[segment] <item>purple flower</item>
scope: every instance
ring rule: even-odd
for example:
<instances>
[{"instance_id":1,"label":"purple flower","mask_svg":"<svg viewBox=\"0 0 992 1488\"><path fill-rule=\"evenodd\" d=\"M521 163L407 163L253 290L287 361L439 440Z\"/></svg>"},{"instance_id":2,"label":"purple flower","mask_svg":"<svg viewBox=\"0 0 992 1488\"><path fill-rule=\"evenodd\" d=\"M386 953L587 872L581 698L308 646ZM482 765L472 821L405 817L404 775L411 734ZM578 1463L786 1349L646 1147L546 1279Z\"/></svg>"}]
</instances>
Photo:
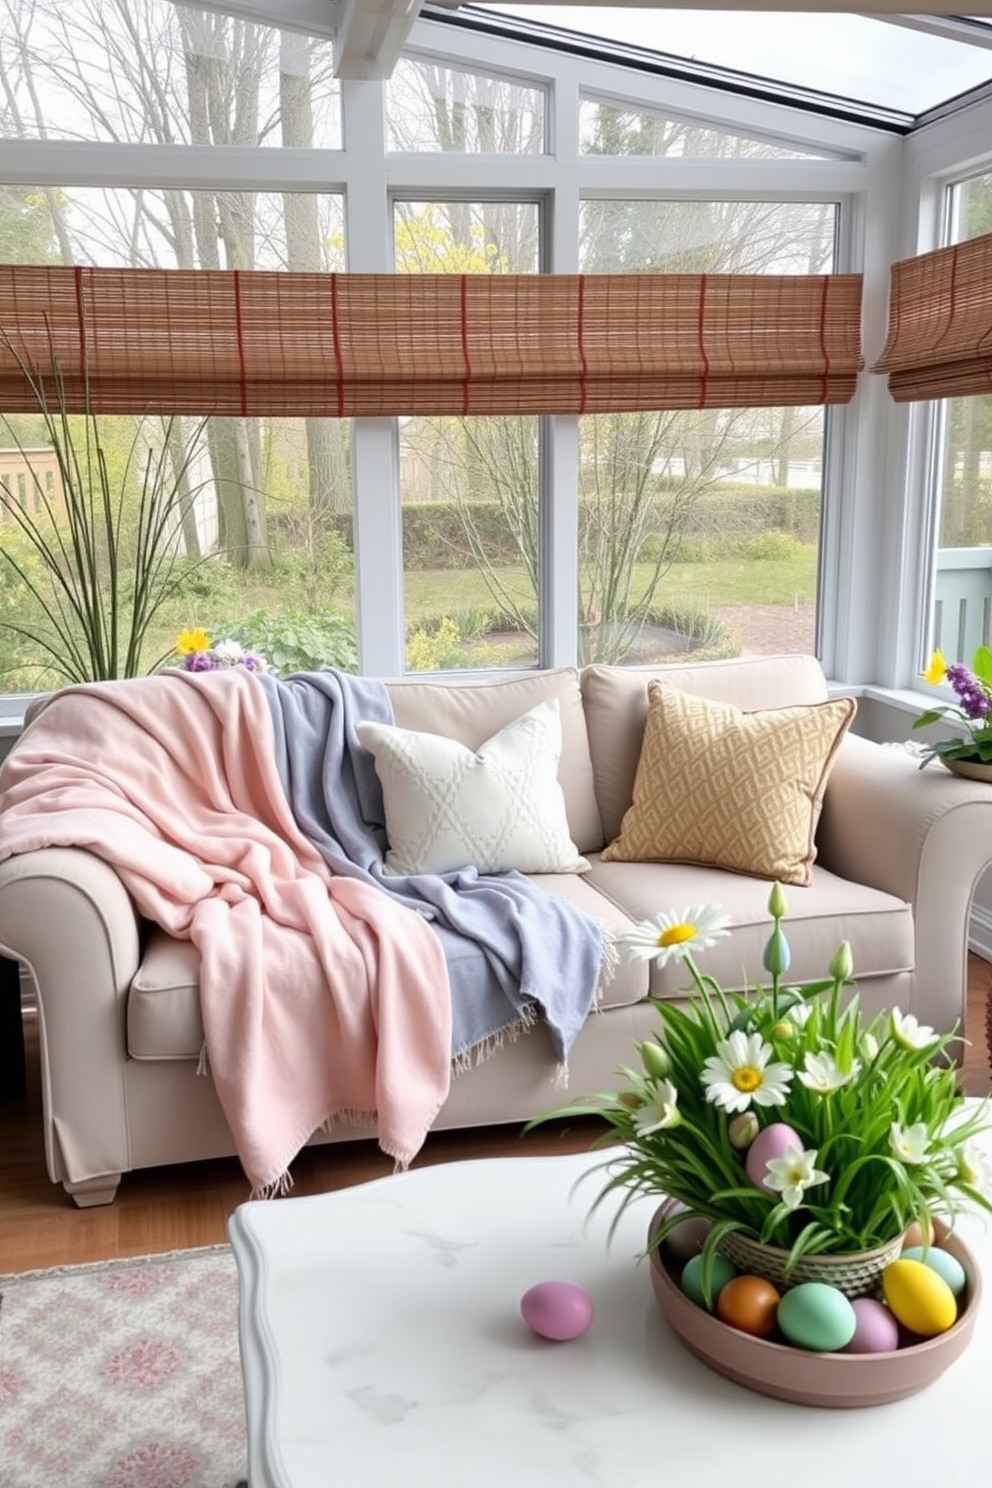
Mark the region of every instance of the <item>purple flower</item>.
<instances>
[{"instance_id":1,"label":"purple flower","mask_svg":"<svg viewBox=\"0 0 992 1488\"><path fill-rule=\"evenodd\" d=\"M216 664L210 652L190 652L183 657L183 669L190 672L201 672L213 670Z\"/></svg>"}]
</instances>

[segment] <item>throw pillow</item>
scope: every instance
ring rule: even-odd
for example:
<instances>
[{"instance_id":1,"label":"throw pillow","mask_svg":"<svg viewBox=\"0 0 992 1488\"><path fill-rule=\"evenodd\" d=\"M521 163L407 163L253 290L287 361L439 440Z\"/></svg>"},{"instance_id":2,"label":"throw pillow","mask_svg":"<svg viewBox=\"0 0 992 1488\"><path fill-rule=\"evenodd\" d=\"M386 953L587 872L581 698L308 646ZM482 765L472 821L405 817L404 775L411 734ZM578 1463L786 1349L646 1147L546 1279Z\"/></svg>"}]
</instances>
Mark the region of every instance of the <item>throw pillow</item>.
<instances>
[{"instance_id":1,"label":"throw pillow","mask_svg":"<svg viewBox=\"0 0 992 1488\"><path fill-rule=\"evenodd\" d=\"M624 815L618 837L602 852L603 860L684 862L712 866L790 884L809 885L815 854L814 836L827 779L838 747L854 715L856 703L850 698L748 713L730 704L711 701L654 680L648 684L649 707L631 806Z\"/></svg>"},{"instance_id":2,"label":"throw pillow","mask_svg":"<svg viewBox=\"0 0 992 1488\"><path fill-rule=\"evenodd\" d=\"M542 702L490 738L475 752L449 737L366 721L356 724L359 741L372 752L382 788L389 848L383 867L390 874L444 873L472 865L482 873L498 873L516 869L526 873L580 872L589 866L572 843L558 771L562 742L560 714L557 698Z\"/></svg>"}]
</instances>

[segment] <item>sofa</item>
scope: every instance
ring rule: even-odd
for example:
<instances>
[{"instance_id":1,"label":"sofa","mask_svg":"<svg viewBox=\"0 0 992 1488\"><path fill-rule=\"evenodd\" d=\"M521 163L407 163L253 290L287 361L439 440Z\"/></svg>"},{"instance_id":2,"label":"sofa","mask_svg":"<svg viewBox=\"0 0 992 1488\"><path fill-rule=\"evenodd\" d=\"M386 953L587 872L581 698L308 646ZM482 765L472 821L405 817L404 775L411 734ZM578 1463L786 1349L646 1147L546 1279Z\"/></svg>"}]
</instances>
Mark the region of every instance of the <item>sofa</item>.
<instances>
[{"instance_id":1,"label":"sofa","mask_svg":"<svg viewBox=\"0 0 992 1488\"><path fill-rule=\"evenodd\" d=\"M808 849L786 884L790 983L820 979L840 941L851 943L857 991L868 1015L895 1005L941 1032L963 1025L970 900L975 884L992 859L992 793L933 765L922 771L909 751L872 742L852 730L853 702L842 700L808 782L777 743L778 720L818 716L832 701L820 663L808 655L788 655L650 668L589 667L546 670L482 680L399 679L385 683L396 728L454 740L472 752L535 708L552 702L561 732L558 781L576 861L565 871L532 875L539 887L587 912L614 938L658 912L716 903L731 917L731 932L705 953L705 969L726 988L748 990L762 977L770 882L783 880L777 866L738 860L693 842L695 796L718 834L772 805L779 785L791 790L808 819ZM235 1145L202 1057L204 1046L196 946L144 918L108 860L83 846L68 844L14 852L0 864L0 950L28 967L37 995L46 1161L49 1175L81 1207L112 1202L123 1174L132 1170L235 1154ZM657 999L684 999L688 976L677 961L660 967L621 956L568 1052L568 1096L616 1088L636 1042L658 1032ZM521 1123L563 1102L560 1062L539 1022L457 1073L434 1123L435 1130ZM726 787L705 766L701 785L669 796L644 771L648 731L673 699L745 738L745 724L761 728L753 761L748 746L732 750ZM637 793L648 810L666 798L679 806L662 811L659 830L682 832L687 848L664 842L654 857L637 857ZM17 753L28 746L30 722L0 771L0 807ZM309 1136L314 1143L356 1138L355 1130L338 1124ZM653 736L666 776L671 741ZM742 769L769 772L753 793ZM760 834L760 824L743 832L744 853Z\"/></svg>"}]
</instances>

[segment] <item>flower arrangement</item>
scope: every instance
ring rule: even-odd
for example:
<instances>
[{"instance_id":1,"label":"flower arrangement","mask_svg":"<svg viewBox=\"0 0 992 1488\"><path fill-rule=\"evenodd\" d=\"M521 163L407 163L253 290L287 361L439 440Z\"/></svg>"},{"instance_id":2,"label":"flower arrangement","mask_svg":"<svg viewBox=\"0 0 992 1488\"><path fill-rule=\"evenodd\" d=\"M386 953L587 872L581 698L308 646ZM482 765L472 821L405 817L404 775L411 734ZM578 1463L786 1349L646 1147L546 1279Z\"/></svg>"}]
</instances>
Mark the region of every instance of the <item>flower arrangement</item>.
<instances>
[{"instance_id":1,"label":"flower arrangement","mask_svg":"<svg viewBox=\"0 0 992 1488\"><path fill-rule=\"evenodd\" d=\"M182 631L176 638L175 647L181 659L181 669L192 672L202 672L240 665L249 671L263 672L268 670L268 663L260 654L243 648L240 643L230 638L212 644L206 630L197 628Z\"/></svg>"},{"instance_id":2,"label":"flower arrangement","mask_svg":"<svg viewBox=\"0 0 992 1488\"><path fill-rule=\"evenodd\" d=\"M865 1021L851 987L852 953L847 941L839 946L822 981L795 987L784 983L792 955L781 922L788 909L782 887L775 884L767 905L774 924L762 959L771 984L731 995L698 969L693 956L727 934L728 918L715 906L697 906L644 921L621 938L631 959L683 962L694 984L686 1005L659 1002L660 1035L638 1044L639 1068L621 1068L625 1087L549 1113L553 1117L598 1113L609 1128L593 1145L610 1147L599 1204L611 1192L622 1191L621 1211L635 1196L652 1195L676 1201L653 1233L652 1244L661 1244L676 1225L694 1217L710 1224L702 1255L705 1271L731 1232L786 1251L785 1277L803 1256L861 1253L897 1240L915 1220L925 1226L936 1216L949 1225L963 1205L992 1211L990 1176L975 1138L988 1127L987 1103L965 1109L954 1063L945 1056L956 1035L941 1035L896 1008Z\"/></svg>"},{"instance_id":3,"label":"flower arrangement","mask_svg":"<svg viewBox=\"0 0 992 1488\"><path fill-rule=\"evenodd\" d=\"M921 758L921 768L934 759L964 761L992 765L992 649L980 645L975 651L971 669L960 663L948 664L939 648L934 651L927 669L922 675L928 684L935 686L945 681L950 684L958 699L956 704L941 705L926 711L914 721L913 729L925 727L948 717L957 719L966 725L966 735L929 742Z\"/></svg>"}]
</instances>

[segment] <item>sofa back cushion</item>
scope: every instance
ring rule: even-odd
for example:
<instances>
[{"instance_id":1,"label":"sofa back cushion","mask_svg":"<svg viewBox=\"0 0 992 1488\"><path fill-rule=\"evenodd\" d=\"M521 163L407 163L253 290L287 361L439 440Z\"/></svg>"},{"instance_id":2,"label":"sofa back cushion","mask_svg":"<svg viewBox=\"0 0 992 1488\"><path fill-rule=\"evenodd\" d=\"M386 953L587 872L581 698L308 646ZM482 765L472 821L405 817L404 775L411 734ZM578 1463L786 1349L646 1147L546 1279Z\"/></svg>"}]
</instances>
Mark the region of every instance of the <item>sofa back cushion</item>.
<instances>
[{"instance_id":1,"label":"sofa back cushion","mask_svg":"<svg viewBox=\"0 0 992 1488\"><path fill-rule=\"evenodd\" d=\"M579 853L597 851L605 844L597 800L579 673L574 667L524 673L516 677L459 681L400 679L386 681L396 725L402 729L439 734L455 740L473 751L542 702L557 700L560 718L562 745L558 774L570 837Z\"/></svg>"},{"instance_id":2,"label":"sofa back cushion","mask_svg":"<svg viewBox=\"0 0 992 1488\"><path fill-rule=\"evenodd\" d=\"M589 666L582 673L582 689L595 789L605 842L612 842L620 832L624 815L631 805L648 712L648 682L653 679L700 696L727 703L746 710L771 709L827 700L829 689L817 658L800 654L776 657L741 658L725 662L704 662L692 666L630 667ZM582 851L592 850L577 843Z\"/></svg>"},{"instance_id":3,"label":"sofa back cushion","mask_svg":"<svg viewBox=\"0 0 992 1488\"><path fill-rule=\"evenodd\" d=\"M624 815L620 834L604 849L603 861L665 861L712 865L782 883L809 885L815 856L815 833L830 767L856 709L853 697L773 709L743 710L731 704L702 697L652 679L648 685L648 717L629 810Z\"/></svg>"}]
</instances>

